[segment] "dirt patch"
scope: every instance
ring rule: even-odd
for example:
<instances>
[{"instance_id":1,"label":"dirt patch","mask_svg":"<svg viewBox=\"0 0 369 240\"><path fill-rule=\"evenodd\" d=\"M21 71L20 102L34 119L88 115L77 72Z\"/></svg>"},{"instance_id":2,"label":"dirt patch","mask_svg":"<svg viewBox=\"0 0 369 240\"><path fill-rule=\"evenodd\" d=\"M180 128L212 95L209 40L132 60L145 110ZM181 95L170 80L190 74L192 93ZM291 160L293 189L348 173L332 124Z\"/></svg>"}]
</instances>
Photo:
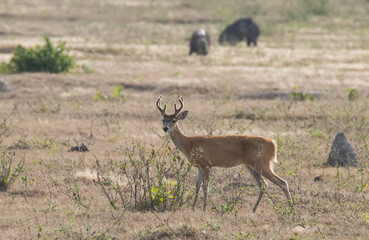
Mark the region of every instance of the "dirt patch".
<instances>
[{"instance_id":1,"label":"dirt patch","mask_svg":"<svg viewBox=\"0 0 369 240\"><path fill-rule=\"evenodd\" d=\"M96 171L94 171L90 169L83 169L85 170L77 171L75 174L76 177L79 178L83 178L89 180L97 180L97 175Z\"/></svg>"}]
</instances>

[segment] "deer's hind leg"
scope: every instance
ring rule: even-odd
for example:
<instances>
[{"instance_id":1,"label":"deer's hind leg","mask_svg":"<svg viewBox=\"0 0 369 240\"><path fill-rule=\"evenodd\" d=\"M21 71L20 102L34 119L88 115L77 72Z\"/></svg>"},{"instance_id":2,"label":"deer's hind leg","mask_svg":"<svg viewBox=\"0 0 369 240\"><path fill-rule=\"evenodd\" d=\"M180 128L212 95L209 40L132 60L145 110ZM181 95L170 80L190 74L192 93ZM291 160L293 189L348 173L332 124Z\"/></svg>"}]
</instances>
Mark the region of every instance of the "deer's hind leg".
<instances>
[{"instance_id":1,"label":"deer's hind leg","mask_svg":"<svg viewBox=\"0 0 369 240\"><path fill-rule=\"evenodd\" d=\"M250 167L247 167L247 168L257 183L260 191L259 196L257 200L253 209L254 214L255 213L257 209L258 205L259 205L262 198L268 185L267 184L263 177Z\"/></svg>"},{"instance_id":2,"label":"deer's hind leg","mask_svg":"<svg viewBox=\"0 0 369 240\"><path fill-rule=\"evenodd\" d=\"M270 169L266 169L268 170L262 172L262 175L269 180L281 188L285 195L292 210L293 210L293 200L290 193L288 185L288 183L277 175Z\"/></svg>"}]
</instances>

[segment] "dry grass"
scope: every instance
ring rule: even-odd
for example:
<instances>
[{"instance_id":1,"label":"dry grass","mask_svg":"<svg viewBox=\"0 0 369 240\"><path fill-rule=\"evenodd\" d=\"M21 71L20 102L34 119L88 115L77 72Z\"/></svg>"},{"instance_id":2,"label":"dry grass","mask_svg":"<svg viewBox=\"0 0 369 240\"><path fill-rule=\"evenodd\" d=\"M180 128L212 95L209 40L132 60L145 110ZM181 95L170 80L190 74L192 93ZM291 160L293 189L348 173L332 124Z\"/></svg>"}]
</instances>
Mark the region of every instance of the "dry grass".
<instances>
[{"instance_id":1,"label":"dry grass","mask_svg":"<svg viewBox=\"0 0 369 240\"><path fill-rule=\"evenodd\" d=\"M43 43L42 36L46 34L54 41L62 40L80 65L85 64L95 72L87 75L82 70L58 75L45 73L1 75L0 110L0 138L1 148L14 153L17 159L25 158L26 171L21 176L28 177L28 181L18 178L7 192L0 192L0 239L70 238L165 239L303 239L365 239L369 234L368 146L369 118L369 64L368 1L351 1L348 8L343 8L338 1L315 1L328 4L321 15L307 15L302 19L283 11L283 0L267 4L260 1L244 4L239 1L230 4L226 1L76 1L10 0L0 3L0 61L10 60L12 50L18 43L28 47ZM178 96L183 96L191 116L180 125L187 134L243 134L260 135L276 139L279 147L279 162L276 166L276 172L289 183L296 202L296 214L289 214L280 190L270 183L268 191L273 197L263 199L256 214L251 213L256 199L253 180L242 168L213 169L211 182L209 212L191 212L189 203L175 211L155 212L123 209L113 210L96 180L96 157L105 167L112 160L126 161L125 152L133 141L147 147L160 148L166 138L161 129L161 120L154 101L162 94L169 104ZM264 31L256 48L246 48L244 43L235 48L216 45L217 36L226 24L243 15L254 15ZM360 156L361 168L329 168L323 166L327 159L333 139L339 131L344 131ZM189 57L187 40L194 30L201 27L209 29L213 44L208 57ZM292 101L289 96L294 90L314 94L316 101ZM241 192L241 201L236 204L237 212L219 211ZM86 153L68 152L71 146L86 143L91 151ZM349 102L346 88L358 89L358 100ZM122 97L113 97L114 88L123 85ZM193 182L197 171L192 168L189 179ZM102 94L99 100L94 99L99 90ZM314 181L315 176L321 176L323 181Z\"/></svg>"}]
</instances>

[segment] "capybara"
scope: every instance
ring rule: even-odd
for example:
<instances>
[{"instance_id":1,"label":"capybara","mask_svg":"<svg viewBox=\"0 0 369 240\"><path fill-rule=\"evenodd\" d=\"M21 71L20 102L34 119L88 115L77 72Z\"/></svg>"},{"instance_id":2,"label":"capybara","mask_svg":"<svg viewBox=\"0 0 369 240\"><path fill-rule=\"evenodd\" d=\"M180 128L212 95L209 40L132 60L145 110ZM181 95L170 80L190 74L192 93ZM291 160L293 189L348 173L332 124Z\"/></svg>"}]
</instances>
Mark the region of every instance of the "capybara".
<instances>
[{"instance_id":1,"label":"capybara","mask_svg":"<svg viewBox=\"0 0 369 240\"><path fill-rule=\"evenodd\" d=\"M189 55L190 55L194 52L198 54L199 55L207 55L210 49L210 38L207 32L203 29L199 29L193 33L191 38L190 41L190 50Z\"/></svg>"},{"instance_id":2,"label":"capybara","mask_svg":"<svg viewBox=\"0 0 369 240\"><path fill-rule=\"evenodd\" d=\"M252 42L256 47L257 45L257 40L260 33L260 31L258 25L254 22L252 18L241 18L232 24L227 26L226 28L221 34L219 38L219 43L222 44L226 42L227 42L231 45L235 45L239 42L244 40L246 37L247 44L249 47Z\"/></svg>"}]
</instances>

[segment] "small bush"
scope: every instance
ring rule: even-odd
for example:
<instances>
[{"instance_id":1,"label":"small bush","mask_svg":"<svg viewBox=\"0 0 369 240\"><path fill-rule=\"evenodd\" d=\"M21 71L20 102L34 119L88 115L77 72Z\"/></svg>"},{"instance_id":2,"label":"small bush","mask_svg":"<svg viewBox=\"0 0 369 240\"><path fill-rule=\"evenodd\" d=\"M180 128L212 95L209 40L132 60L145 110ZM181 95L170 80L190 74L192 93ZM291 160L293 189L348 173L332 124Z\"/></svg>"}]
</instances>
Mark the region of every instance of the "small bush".
<instances>
[{"instance_id":1,"label":"small bush","mask_svg":"<svg viewBox=\"0 0 369 240\"><path fill-rule=\"evenodd\" d=\"M290 98L295 101L307 101L305 100L315 101L316 99L314 95L312 94L297 91L298 87L293 88L296 89L290 94Z\"/></svg>"},{"instance_id":2,"label":"small bush","mask_svg":"<svg viewBox=\"0 0 369 240\"><path fill-rule=\"evenodd\" d=\"M241 119L245 117L245 112L242 110L236 110L234 114L234 118L237 119Z\"/></svg>"},{"instance_id":3,"label":"small bush","mask_svg":"<svg viewBox=\"0 0 369 240\"><path fill-rule=\"evenodd\" d=\"M114 88L112 96L110 96L103 94L102 90L99 90L96 94L94 98L95 101L106 100L111 100L109 101L115 100L113 101L117 100L123 103L126 103L124 102L128 101L128 96L122 94L123 87L124 86L120 85L119 86Z\"/></svg>"},{"instance_id":4,"label":"small bush","mask_svg":"<svg viewBox=\"0 0 369 240\"><path fill-rule=\"evenodd\" d=\"M347 88L346 91L346 93L348 96L349 101L355 101L358 97L358 91L354 88Z\"/></svg>"},{"instance_id":5,"label":"small bush","mask_svg":"<svg viewBox=\"0 0 369 240\"><path fill-rule=\"evenodd\" d=\"M11 73L34 72L46 72L57 73L68 72L75 65L74 61L72 57L64 53L65 42L61 42L55 48L50 41L49 37L45 36L44 38L46 43L44 46L36 46L33 48L27 49L20 45L17 46L13 52L13 56L9 63L1 63L0 68L0 72L5 73Z\"/></svg>"},{"instance_id":6,"label":"small bush","mask_svg":"<svg viewBox=\"0 0 369 240\"><path fill-rule=\"evenodd\" d=\"M0 154L0 191L7 191L10 185L14 183L18 176L24 172L24 158L14 165L13 162L14 162L15 154L14 152L7 152L3 149Z\"/></svg>"},{"instance_id":7,"label":"small bush","mask_svg":"<svg viewBox=\"0 0 369 240\"><path fill-rule=\"evenodd\" d=\"M100 185L111 206L115 209L137 210L142 211L150 210L162 212L165 211L174 211L178 209L186 203L192 195L191 191L187 185L188 179L188 174L191 169L191 165L184 159L179 156L177 151L172 151L167 145L157 150L152 147L149 152L143 147L138 144L133 144L131 149L126 150L124 159L116 160L111 160L106 166L102 166L97 159L98 184Z\"/></svg>"},{"instance_id":8,"label":"small bush","mask_svg":"<svg viewBox=\"0 0 369 240\"><path fill-rule=\"evenodd\" d=\"M7 74L12 73L12 72L10 64L8 64L4 62L0 64L0 73L2 73Z\"/></svg>"},{"instance_id":9,"label":"small bush","mask_svg":"<svg viewBox=\"0 0 369 240\"><path fill-rule=\"evenodd\" d=\"M85 64L84 63L81 67L84 72L84 73L89 74L94 73L94 69L93 71L88 65Z\"/></svg>"}]
</instances>

